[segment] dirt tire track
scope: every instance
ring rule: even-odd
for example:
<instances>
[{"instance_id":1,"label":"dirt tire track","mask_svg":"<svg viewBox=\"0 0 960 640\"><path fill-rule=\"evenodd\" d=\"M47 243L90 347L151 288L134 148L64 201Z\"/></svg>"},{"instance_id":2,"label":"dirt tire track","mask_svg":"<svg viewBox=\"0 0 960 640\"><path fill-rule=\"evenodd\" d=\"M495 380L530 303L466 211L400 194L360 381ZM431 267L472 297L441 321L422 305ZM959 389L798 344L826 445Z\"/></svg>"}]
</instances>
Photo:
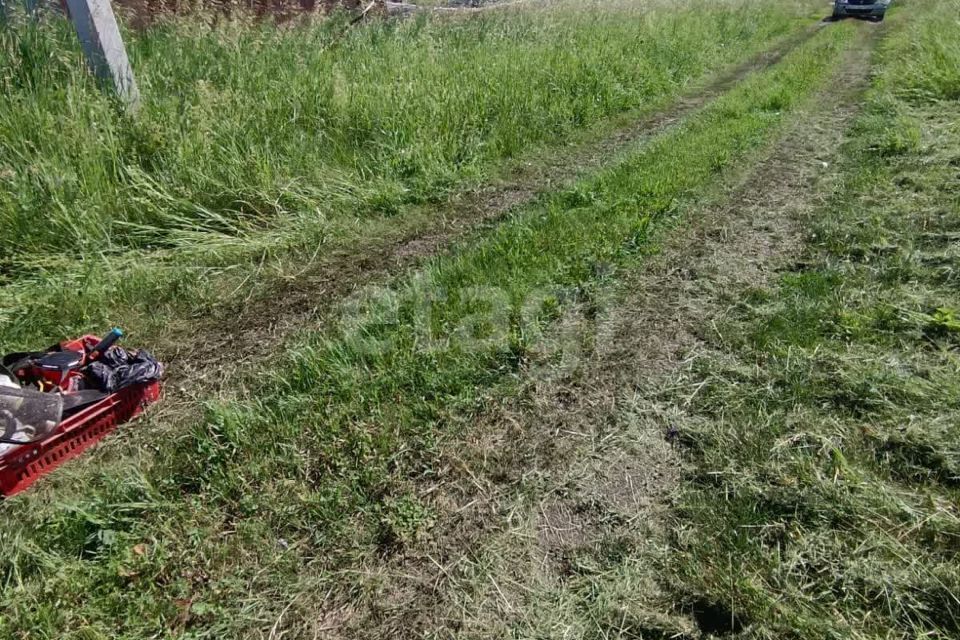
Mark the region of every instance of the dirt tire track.
<instances>
[{"instance_id":1,"label":"dirt tire track","mask_svg":"<svg viewBox=\"0 0 960 640\"><path fill-rule=\"evenodd\" d=\"M817 24L785 38L775 46L720 74L700 88L696 88L664 108L639 118L597 141L583 143L558 151L553 149L536 163L523 164L489 186L459 195L439 206L428 223L392 236L368 239L340 247L293 278L278 279L262 293L239 308L227 308L214 317L183 327L171 328L171 335L155 349L168 364L173 399L190 401L216 395L232 395L224 380L233 386L246 377L242 372L253 368L278 350L277 344L300 329L323 320L337 302L362 286L382 281L441 252L485 225L493 225L505 218L511 211L600 168L642 141L664 131L699 110L751 74L769 68L812 37L824 24ZM192 390L180 388L189 379ZM167 407L175 413L181 409Z\"/></svg>"},{"instance_id":2,"label":"dirt tire track","mask_svg":"<svg viewBox=\"0 0 960 640\"><path fill-rule=\"evenodd\" d=\"M753 169L718 199L683 216L689 225L664 233L660 252L625 282L611 348L598 352L575 373L561 380L529 380L527 393L517 401L491 399L487 413L460 439L447 443L445 458L434 466L447 476L421 493L441 515L430 539L384 563L372 563L363 599L343 602L353 613L335 635L352 638L471 637L544 636L540 624L565 624L561 610L550 610L550 603L569 596L568 585L582 578L578 564L608 540L629 541L628 547L641 561L632 580L643 584L649 593L630 595L633 609L597 632L627 630L630 637L704 637L706 621L695 600L685 601L660 580L673 517L671 502L681 481L682 461L670 441L689 419L682 398L695 396L700 383L689 375L690 364L705 347L704 335L737 301L739 292L766 285L802 251L804 221L815 211L846 130L859 112L859 98L869 84L869 65L838 62L836 74L799 114L767 154L753 162ZM863 61L863 49L872 47L882 27L861 25L862 45L849 48L846 62Z\"/></svg>"}]
</instances>

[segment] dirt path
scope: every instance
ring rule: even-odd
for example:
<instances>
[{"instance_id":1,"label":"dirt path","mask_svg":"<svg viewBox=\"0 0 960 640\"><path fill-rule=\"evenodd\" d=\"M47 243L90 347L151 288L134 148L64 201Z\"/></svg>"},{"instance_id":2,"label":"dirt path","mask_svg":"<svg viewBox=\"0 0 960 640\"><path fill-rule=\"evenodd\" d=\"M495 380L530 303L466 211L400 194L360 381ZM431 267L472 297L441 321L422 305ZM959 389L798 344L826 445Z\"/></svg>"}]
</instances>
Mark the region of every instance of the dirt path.
<instances>
[{"instance_id":1,"label":"dirt path","mask_svg":"<svg viewBox=\"0 0 960 640\"><path fill-rule=\"evenodd\" d=\"M363 239L338 248L297 274L265 283L258 295L238 309L227 309L207 319L193 319L183 327L171 327L166 343L155 348L169 365L171 394L179 406L167 407L167 411L181 412L183 402L233 393L222 381L229 380L231 389L243 376L242 372L260 367L264 359L278 352L278 344L298 330L321 322L337 301L364 285L380 282L443 251L479 228L497 223L515 209L577 180L609 163L644 140L671 127L717 98L750 74L773 66L791 51L808 40L824 25L818 24L793 35L773 47L724 72L705 85L694 89L662 110L640 117L600 139L578 144L559 151L552 149L531 161L518 165L491 185L456 196L410 225L399 221L395 231L381 237ZM179 388L185 379L192 383L190 392Z\"/></svg>"},{"instance_id":2,"label":"dirt path","mask_svg":"<svg viewBox=\"0 0 960 640\"><path fill-rule=\"evenodd\" d=\"M718 198L683 215L688 225L663 234L660 252L623 284L612 315L614 329L596 351L573 372L558 377L530 376L524 396L517 400L491 399L488 411L465 437L447 444L441 481L421 492L440 515L429 539L386 563L372 558L361 596L344 600L335 635L349 637L596 637L693 638L730 631L730 614L712 603L701 602L664 581L662 568L669 563L669 535L682 535L670 503L681 479L683 463L671 442L691 420L684 407L699 391L689 376L690 364L704 348L702 338L746 290L765 285L798 255L802 245L802 221L815 211L832 176L831 168L869 80L869 65L861 64L881 27L862 24L862 45L853 47L839 70L828 86L815 96L774 146Z\"/></svg>"}]
</instances>

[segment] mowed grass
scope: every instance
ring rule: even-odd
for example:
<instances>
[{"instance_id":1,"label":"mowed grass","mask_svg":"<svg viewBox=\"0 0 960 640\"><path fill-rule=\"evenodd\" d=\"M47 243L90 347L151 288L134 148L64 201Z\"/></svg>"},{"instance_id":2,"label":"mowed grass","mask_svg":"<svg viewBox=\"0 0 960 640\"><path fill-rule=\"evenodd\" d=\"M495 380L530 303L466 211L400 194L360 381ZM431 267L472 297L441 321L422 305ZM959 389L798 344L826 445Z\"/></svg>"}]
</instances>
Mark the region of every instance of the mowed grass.
<instances>
[{"instance_id":1,"label":"mowed grass","mask_svg":"<svg viewBox=\"0 0 960 640\"><path fill-rule=\"evenodd\" d=\"M846 158L834 193L810 221L807 256L771 289L749 293L714 333L713 353L694 367L704 386L694 404L698 418L684 436L694 469L681 502L673 556L674 580L713 606L728 627L746 638L955 638L960 636L960 361L960 282L957 275L960 228L960 101L960 30L956 2L905 3L896 18L904 22L885 43L878 59L881 70L845 151Z\"/></svg>"},{"instance_id":2,"label":"mowed grass","mask_svg":"<svg viewBox=\"0 0 960 640\"><path fill-rule=\"evenodd\" d=\"M411 487L443 476L437 461L437 438L468 427L483 398L495 389L509 394L519 372L533 355L549 357L550 342L541 340L542 330L572 305L589 307L618 269L638 262L650 227L673 214L680 203L704 193L740 159L765 145L789 116L831 72L833 60L854 40L855 28L848 24L823 30L771 70L752 77L681 126L658 137L619 164L511 216L504 224L421 270L347 304L340 329L307 333L268 376L257 395L239 404L210 404L205 420L157 447L155 459L140 457L113 465L106 473L74 466L63 471L55 483L5 505L0 540L6 550L0 562L5 581L3 623L9 632L53 637L82 628L85 634L135 638L178 633L188 637L231 637L285 631L292 637L310 637L339 622L336 603L354 597L354 606L364 606L366 595L358 591L366 565L400 552L433 522L431 509Z\"/></svg>"},{"instance_id":3,"label":"mowed grass","mask_svg":"<svg viewBox=\"0 0 960 640\"><path fill-rule=\"evenodd\" d=\"M254 273L269 271L293 251L302 262L337 240L360 238L407 216L413 206L441 202L451 191L489 179L506 159L521 157L535 147L565 142L613 116L663 104L693 82L749 55L799 27L809 5L751 0L665 2L647 0L611 3L553 3L455 18L428 16L367 24L344 33L345 17L300 26L222 21L211 28L196 15L125 35L145 100L139 116L127 117L87 76L70 26L57 17L0 28L0 300L0 342L21 347L110 323L124 324L142 336L163 330L155 320L163 309L171 316L205 313Z\"/></svg>"}]
</instances>

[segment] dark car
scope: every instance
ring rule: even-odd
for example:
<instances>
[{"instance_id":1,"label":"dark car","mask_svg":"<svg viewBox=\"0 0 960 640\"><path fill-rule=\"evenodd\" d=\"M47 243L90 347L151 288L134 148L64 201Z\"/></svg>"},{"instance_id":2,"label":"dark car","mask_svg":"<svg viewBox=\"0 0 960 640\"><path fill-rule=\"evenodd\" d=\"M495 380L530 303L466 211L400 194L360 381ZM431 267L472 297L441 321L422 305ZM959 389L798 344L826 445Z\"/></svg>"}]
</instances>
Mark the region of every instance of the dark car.
<instances>
[{"instance_id":1,"label":"dark car","mask_svg":"<svg viewBox=\"0 0 960 640\"><path fill-rule=\"evenodd\" d=\"M834 0L833 18L838 19L846 17L866 17L878 21L882 21L891 3L891 0Z\"/></svg>"}]
</instances>

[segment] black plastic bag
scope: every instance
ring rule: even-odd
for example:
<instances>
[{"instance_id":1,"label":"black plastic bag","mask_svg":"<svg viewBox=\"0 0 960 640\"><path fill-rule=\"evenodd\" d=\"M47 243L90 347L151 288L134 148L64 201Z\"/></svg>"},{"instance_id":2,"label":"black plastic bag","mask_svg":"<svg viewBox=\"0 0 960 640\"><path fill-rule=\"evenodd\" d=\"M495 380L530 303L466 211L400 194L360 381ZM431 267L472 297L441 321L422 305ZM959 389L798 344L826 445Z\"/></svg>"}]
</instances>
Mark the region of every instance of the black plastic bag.
<instances>
[{"instance_id":1,"label":"black plastic bag","mask_svg":"<svg viewBox=\"0 0 960 640\"><path fill-rule=\"evenodd\" d=\"M98 359L83 369L83 373L91 385L106 393L112 393L129 386L156 380L162 377L164 371L163 366L146 350L128 351L120 347L114 347L106 352Z\"/></svg>"}]
</instances>

